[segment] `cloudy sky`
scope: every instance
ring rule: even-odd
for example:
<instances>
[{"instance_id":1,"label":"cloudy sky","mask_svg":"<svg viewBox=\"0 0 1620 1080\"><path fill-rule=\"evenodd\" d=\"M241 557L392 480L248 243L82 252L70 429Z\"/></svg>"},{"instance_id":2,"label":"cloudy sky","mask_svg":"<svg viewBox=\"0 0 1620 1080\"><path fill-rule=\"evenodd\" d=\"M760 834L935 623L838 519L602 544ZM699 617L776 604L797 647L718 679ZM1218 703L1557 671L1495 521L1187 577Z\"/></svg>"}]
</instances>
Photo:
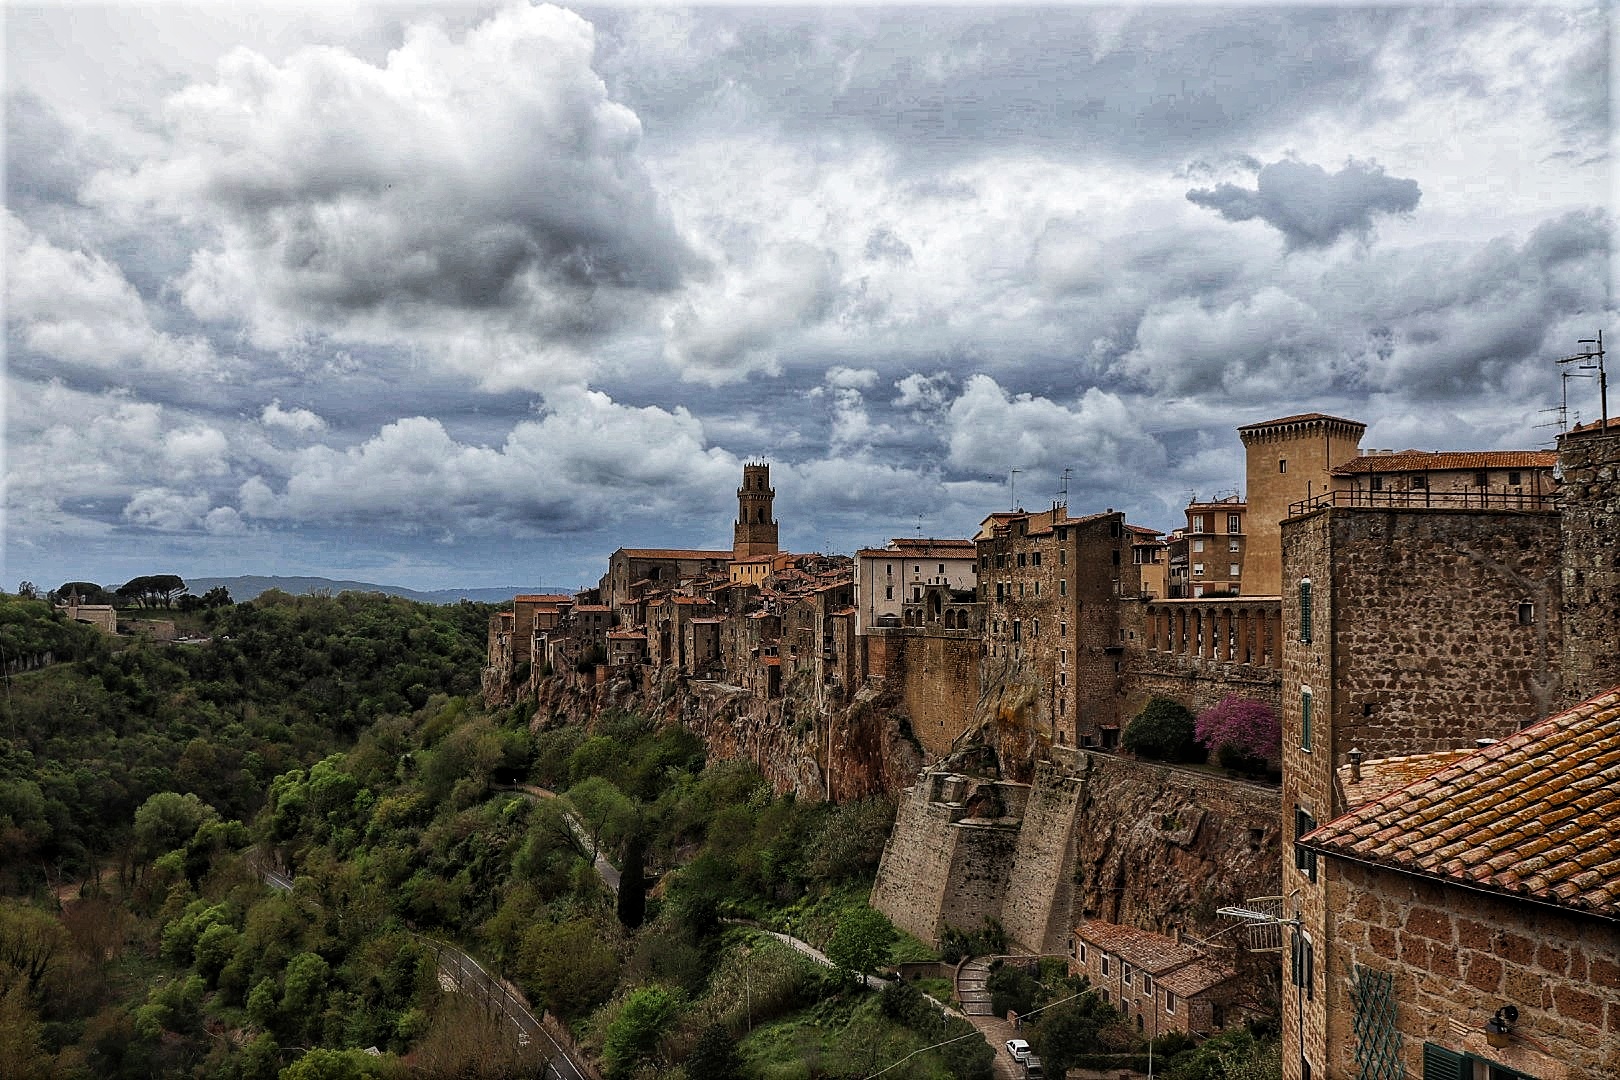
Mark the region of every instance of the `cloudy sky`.
<instances>
[{"instance_id":1,"label":"cloudy sky","mask_svg":"<svg viewBox=\"0 0 1620 1080\"><path fill-rule=\"evenodd\" d=\"M1612 323L1611 16L1598 4L1443 7L562 7L517 3L472 6L6 5L6 274L5 588L158 572L311 574L428 587L593 583L616 546L728 546L742 461L770 460L785 547L845 551L900 535L962 536L1013 498L1031 510L1051 504L1067 468L1073 513L1124 507L1138 523L1170 529L1187 501L1241 488L1240 424L1313 409L1367 421L1367 447L1451 449L1547 446L1561 388L1554 360ZM1591 381L1570 384L1571 411L1597 416Z\"/></svg>"}]
</instances>

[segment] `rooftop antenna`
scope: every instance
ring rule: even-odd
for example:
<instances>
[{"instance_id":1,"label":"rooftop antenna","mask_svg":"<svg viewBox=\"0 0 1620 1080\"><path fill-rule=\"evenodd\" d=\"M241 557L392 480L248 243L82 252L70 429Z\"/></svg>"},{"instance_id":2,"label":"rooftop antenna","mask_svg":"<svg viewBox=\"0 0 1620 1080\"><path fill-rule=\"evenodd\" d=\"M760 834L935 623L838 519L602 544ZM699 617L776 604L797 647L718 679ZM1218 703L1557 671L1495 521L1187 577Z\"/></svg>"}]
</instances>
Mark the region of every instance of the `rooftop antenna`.
<instances>
[{"instance_id":1,"label":"rooftop antenna","mask_svg":"<svg viewBox=\"0 0 1620 1080\"><path fill-rule=\"evenodd\" d=\"M1060 482L1060 504L1066 506L1068 501L1069 483L1074 471L1071 467L1065 467L1062 472Z\"/></svg>"},{"instance_id":2,"label":"rooftop antenna","mask_svg":"<svg viewBox=\"0 0 1620 1080\"><path fill-rule=\"evenodd\" d=\"M1567 364L1576 363L1580 370L1596 370L1600 392L1600 411L1599 430L1607 433L1608 410L1606 392L1606 373L1604 365L1605 353L1601 328L1594 339L1579 339L1578 343L1586 347L1583 352L1558 360L1558 364Z\"/></svg>"},{"instance_id":3,"label":"rooftop antenna","mask_svg":"<svg viewBox=\"0 0 1620 1080\"><path fill-rule=\"evenodd\" d=\"M1009 509L1015 512L1018 508L1016 497L1016 476L1023 471L1021 468L1014 467L1009 470L1009 478L1010 498L1011 504Z\"/></svg>"}]
</instances>

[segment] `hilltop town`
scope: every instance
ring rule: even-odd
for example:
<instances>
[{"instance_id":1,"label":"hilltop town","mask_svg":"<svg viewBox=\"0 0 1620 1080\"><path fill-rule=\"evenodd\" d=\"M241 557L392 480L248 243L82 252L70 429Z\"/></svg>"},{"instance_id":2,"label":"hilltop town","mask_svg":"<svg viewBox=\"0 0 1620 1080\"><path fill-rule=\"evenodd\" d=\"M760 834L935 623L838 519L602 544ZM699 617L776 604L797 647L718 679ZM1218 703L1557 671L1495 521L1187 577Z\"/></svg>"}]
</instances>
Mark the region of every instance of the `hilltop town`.
<instances>
[{"instance_id":1,"label":"hilltop town","mask_svg":"<svg viewBox=\"0 0 1620 1080\"><path fill-rule=\"evenodd\" d=\"M781 552L768 464L744 466L732 550L618 549L597 587L577 595L522 595L491 621L484 691L491 701L533 696L549 715L576 717L631 704L700 733L715 754L753 759L779 789L836 800L897 791L902 801L871 902L925 941L993 919L1018 951L1065 954L1146 1030L1208 1031L1253 1008L1270 972L1280 979L1284 1076L1473 1076L1474 1061L1502 1076L1614 1076L1620 1052L1620 428L1595 424L1565 432L1556 451L1394 452L1361 448L1363 423L1310 412L1243 426L1245 495L1190 502L1184 526L1164 535L1111 509L1072 516L1068 505L990 513L970 539L899 538L849 557ZM1121 751L1122 733L1152 699L1170 699L1197 713L1233 696L1275 708L1281 719L1280 785L1140 760Z\"/></svg>"}]
</instances>

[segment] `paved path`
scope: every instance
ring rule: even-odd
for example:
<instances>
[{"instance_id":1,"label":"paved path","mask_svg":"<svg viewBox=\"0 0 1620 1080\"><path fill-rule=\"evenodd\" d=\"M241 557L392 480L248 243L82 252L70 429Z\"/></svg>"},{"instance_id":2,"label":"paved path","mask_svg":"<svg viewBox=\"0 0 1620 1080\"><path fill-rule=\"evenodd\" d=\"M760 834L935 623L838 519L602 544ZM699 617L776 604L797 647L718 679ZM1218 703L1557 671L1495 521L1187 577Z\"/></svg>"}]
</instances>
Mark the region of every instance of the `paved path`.
<instances>
[{"instance_id":1,"label":"paved path","mask_svg":"<svg viewBox=\"0 0 1620 1080\"><path fill-rule=\"evenodd\" d=\"M1023 1080L1023 1071L1006 1051L1005 1042L1010 1039L1024 1036L1010 1022L992 1015L990 994L985 987L989 976L990 959L977 957L962 964L957 974L957 996L967 1020L983 1035L994 1053L993 1072L997 1080Z\"/></svg>"}]
</instances>

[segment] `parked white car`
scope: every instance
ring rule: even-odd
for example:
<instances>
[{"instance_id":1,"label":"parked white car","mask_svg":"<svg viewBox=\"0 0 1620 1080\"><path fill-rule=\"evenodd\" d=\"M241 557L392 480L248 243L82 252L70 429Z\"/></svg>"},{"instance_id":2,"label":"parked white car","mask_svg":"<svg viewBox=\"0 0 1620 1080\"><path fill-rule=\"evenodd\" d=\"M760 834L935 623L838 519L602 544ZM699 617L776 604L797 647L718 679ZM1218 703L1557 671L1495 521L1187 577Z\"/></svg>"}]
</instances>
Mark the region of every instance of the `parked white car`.
<instances>
[{"instance_id":1,"label":"parked white car","mask_svg":"<svg viewBox=\"0 0 1620 1080\"><path fill-rule=\"evenodd\" d=\"M1031 1049L1027 1041L1020 1039L1013 1039L1006 1042L1006 1050L1013 1059L1021 1064L1031 1055Z\"/></svg>"}]
</instances>

